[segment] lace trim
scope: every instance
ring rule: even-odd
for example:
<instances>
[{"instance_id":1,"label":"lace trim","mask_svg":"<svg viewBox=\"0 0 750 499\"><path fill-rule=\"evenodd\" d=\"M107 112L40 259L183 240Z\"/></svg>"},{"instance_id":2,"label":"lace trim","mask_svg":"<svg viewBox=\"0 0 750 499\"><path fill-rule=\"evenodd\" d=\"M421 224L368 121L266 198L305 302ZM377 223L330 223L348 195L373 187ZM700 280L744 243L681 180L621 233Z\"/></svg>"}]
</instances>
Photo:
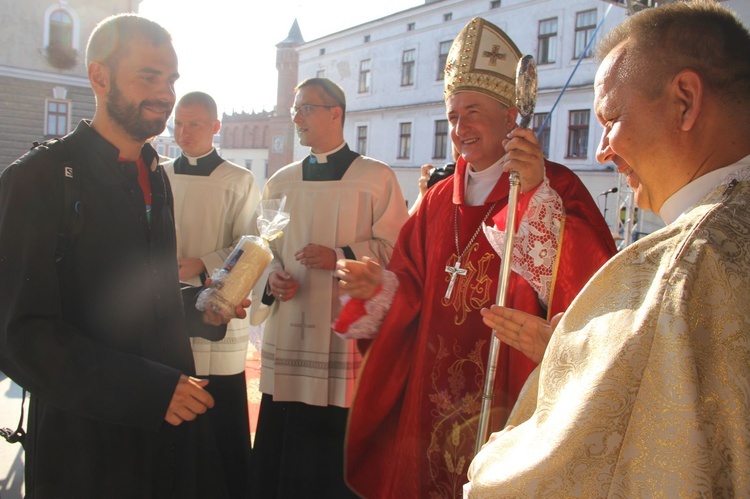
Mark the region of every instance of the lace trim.
<instances>
[{"instance_id":1,"label":"lace trim","mask_svg":"<svg viewBox=\"0 0 750 499\"><path fill-rule=\"evenodd\" d=\"M350 323L346 332L341 332L337 331L337 326L342 326L335 322L332 327L334 332L341 337L347 339L374 339L377 335L384 319L394 299L399 283L395 273L384 269L383 274L383 280L381 284L381 291L368 300L363 300L365 313ZM343 307L347 307L348 302L354 299L344 294L340 299ZM342 316L344 312L342 309Z\"/></svg>"},{"instance_id":2,"label":"lace trim","mask_svg":"<svg viewBox=\"0 0 750 499\"><path fill-rule=\"evenodd\" d=\"M528 207L522 217L514 243L511 269L525 279L537 293L541 302L548 308L561 225L564 209L562 201L558 193L553 189L546 177L533 195ZM506 232L484 224L483 229L486 237L500 257L504 259Z\"/></svg>"}]
</instances>

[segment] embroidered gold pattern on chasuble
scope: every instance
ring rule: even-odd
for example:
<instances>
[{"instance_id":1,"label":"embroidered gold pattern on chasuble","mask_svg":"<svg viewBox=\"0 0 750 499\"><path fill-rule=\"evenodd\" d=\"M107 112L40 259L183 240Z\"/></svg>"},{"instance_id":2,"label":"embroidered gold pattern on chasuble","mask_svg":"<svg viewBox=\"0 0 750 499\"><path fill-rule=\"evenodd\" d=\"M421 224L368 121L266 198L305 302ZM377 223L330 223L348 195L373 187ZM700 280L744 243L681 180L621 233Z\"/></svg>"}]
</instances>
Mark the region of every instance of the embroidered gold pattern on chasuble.
<instances>
[{"instance_id":1,"label":"embroidered gold pattern on chasuble","mask_svg":"<svg viewBox=\"0 0 750 499\"><path fill-rule=\"evenodd\" d=\"M477 419L481 406L481 390L469 387L482 386L485 375L485 360L482 356L482 349L489 340L478 340L469 351L463 351L457 340L450 340L439 334L438 339L438 350L431 374L431 393L429 397L432 407L431 415L430 444L427 450L427 460L429 464L428 479L431 490L430 498L453 497L459 495L464 482L471 454L467 449L473 449L476 441ZM444 387L447 380L448 388ZM474 379L467 379L468 375Z\"/></svg>"},{"instance_id":2,"label":"embroidered gold pattern on chasuble","mask_svg":"<svg viewBox=\"0 0 750 499\"><path fill-rule=\"evenodd\" d=\"M430 443L427 449L427 460L429 467L427 479L430 490L430 498L456 497L460 495L476 439L477 419L481 406L481 387L484 382L486 361L481 350L489 342L489 336L470 345L462 345L459 340L438 335L436 357L431 371L429 392L431 427L427 429L430 433ZM454 310L453 323L457 326L463 325L470 314L477 314L480 309L495 303L491 291L498 276L491 276L489 270L497 256L490 251L478 256L480 244L473 242L465 257L467 274L458 278L450 299L443 299L441 304ZM447 265L453 264L458 256L455 252L448 257ZM447 284L451 276L446 276Z\"/></svg>"},{"instance_id":3,"label":"embroidered gold pattern on chasuble","mask_svg":"<svg viewBox=\"0 0 750 499\"><path fill-rule=\"evenodd\" d=\"M469 313L477 311L486 306L494 299L490 294L493 278L489 275L488 270L495 256L491 253L487 253L477 260L472 260L472 255L478 251L479 243L473 243L471 248L467 252L465 268L468 273L457 278L452 295L448 299L442 298L441 305L451 307L455 310L454 322L456 326L462 325L466 320ZM445 266L452 265L457 260L458 256L454 251L448 258ZM450 276L446 276L445 281L447 285L450 280Z\"/></svg>"},{"instance_id":4,"label":"embroidered gold pattern on chasuble","mask_svg":"<svg viewBox=\"0 0 750 499\"><path fill-rule=\"evenodd\" d=\"M528 394L523 394L509 422L515 428L498 435L471 463L472 498L529 495L543 497L579 496L584 497L732 497L750 492L750 267L750 168L739 171L740 184L719 187L671 225L631 245L612 258L574 300L553 335L539 370L538 394L529 405Z\"/></svg>"}]
</instances>

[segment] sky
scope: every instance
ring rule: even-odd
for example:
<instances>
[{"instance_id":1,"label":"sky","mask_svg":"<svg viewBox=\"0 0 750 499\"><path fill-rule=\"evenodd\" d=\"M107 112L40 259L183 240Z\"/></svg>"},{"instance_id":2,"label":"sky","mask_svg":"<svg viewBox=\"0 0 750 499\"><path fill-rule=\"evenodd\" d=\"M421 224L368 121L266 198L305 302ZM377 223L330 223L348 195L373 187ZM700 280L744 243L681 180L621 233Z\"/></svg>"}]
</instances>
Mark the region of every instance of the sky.
<instances>
[{"instance_id":1,"label":"sky","mask_svg":"<svg viewBox=\"0 0 750 499\"><path fill-rule=\"evenodd\" d=\"M217 102L219 113L271 111L276 100L277 71L275 67L276 45L285 39L296 17L305 42L422 4L424 0L174 0L141 0L139 13L162 24L171 32L178 57L180 77L176 85L177 96L196 90L204 91L212 95Z\"/></svg>"}]
</instances>

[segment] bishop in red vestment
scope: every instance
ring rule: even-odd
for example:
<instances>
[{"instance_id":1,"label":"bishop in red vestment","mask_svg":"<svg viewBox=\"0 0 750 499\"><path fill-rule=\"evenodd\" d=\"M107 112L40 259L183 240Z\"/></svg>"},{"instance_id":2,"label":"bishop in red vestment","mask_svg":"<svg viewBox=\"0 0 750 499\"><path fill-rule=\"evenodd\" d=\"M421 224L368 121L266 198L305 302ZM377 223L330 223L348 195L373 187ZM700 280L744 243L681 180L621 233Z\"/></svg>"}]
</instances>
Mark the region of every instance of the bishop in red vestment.
<instances>
[{"instance_id":1,"label":"bishop in red vestment","mask_svg":"<svg viewBox=\"0 0 750 499\"><path fill-rule=\"evenodd\" d=\"M334 329L360 339L359 331L374 328L369 318L376 317L374 340L368 345L350 415L346 443L345 475L350 487L365 498L405 498L460 497L474 451L491 333L478 311L495 303L501 258L487 239L485 225L505 229L509 190L508 173L502 170L512 157L496 142L497 154L489 161L477 151L488 140L479 121L484 114L496 119L492 126L512 128L517 112L507 97L513 93L512 77L520 52L500 29L477 17L467 25L454 43L446 70L446 101L454 145L460 153L453 179L440 182L429 190L420 207L403 228L377 294L368 300L350 299ZM519 240L514 247L508 306L548 319L564 310L596 270L616 251L608 228L589 192L575 174L562 165L543 160L531 133L526 131L503 143L508 151L530 149L537 153L540 181L525 189L522 172L522 191L517 208ZM499 358L490 429L501 429L534 363L518 351L503 344ZM495 46L510 57L490 85L467 74L451 74L452 61L464 54L489 52ZM339 266L343 287L354 284L349 276L357 262L341 261ZM488 112L487 96L502 103L502 113ZM377 323L378 307L384 309L382 323ZM529 161L530 153L514 157ZM450 100L460 94L462 100Z\"/></svg>"}]
</instances>

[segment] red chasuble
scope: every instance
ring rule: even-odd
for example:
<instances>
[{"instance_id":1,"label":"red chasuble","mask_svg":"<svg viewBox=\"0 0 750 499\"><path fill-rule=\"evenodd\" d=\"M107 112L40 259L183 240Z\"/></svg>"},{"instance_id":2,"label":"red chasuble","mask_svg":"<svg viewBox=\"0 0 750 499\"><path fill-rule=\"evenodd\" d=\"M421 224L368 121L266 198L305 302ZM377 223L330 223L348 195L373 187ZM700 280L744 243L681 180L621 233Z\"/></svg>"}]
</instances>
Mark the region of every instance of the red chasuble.
<instances>
[{"instance_id":1,"label":"red chasuble","mask_svg":"<svg viewBox=\"0 0 750 499\"><path fill-rule=\"evenodd\" d=\"M483 206L463 205L465 162L459 159L453 181L442 181L429 190L418 212L408 220L401 232L388 268L398 276L399 287L390 310L365 357L349 418L345 462L347 483L357 492L367 498L438 498L461 497L469 463L473 457L491 332L483 323L479 310L495 303L501 262L482 232L477 236L461 262L468 274L457 277L450 299L445 297L450 278L445 266L454 266L458 257L455 245L454 208L458 204L458 243L461 253L494 202L498 201L487 223L504 230L509 190L507 174L503 174ZM546 318L565 310L577 293L602 264L616 252L614 242L596 204L579 178L563 165L546 162L546 173L551 185L563 200L564 212L549 311L543 308L534 289L518 274L512 273L507 306ZM535 364L520 352L503 344L499 356L490 429L495 432L503 426L520 390ZM520 199L518 220L527 201Z\"/></svg>"}]
</instances>

